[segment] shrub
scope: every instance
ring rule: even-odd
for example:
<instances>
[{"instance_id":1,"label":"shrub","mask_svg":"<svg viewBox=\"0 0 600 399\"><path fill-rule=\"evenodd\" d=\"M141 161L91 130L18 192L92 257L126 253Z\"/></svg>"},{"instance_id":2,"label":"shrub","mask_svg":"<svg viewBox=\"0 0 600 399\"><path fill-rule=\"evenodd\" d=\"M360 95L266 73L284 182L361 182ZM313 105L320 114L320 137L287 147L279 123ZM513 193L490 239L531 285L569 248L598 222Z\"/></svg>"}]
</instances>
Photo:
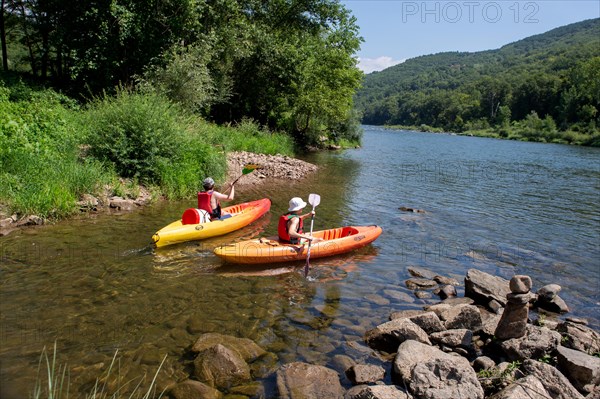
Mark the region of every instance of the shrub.
<instances>
[{"instance_id":1,"label":"shrub","mask_svg":"<svg viewBox=\"0 0 600 399\"><path fill-rule=\"evenodd\" d=\"M164 98L155 94L142 94L121 90L116 97L105 97L95 101L85 117L88 128L87 142L91 146L89 154L101 161L113 165L117 175L128 178L135 178L143 183L160 185L161 181L158 171L162 164L176 157L182 151L185 123L179 109Z\"/></svg>"}]
</instances>

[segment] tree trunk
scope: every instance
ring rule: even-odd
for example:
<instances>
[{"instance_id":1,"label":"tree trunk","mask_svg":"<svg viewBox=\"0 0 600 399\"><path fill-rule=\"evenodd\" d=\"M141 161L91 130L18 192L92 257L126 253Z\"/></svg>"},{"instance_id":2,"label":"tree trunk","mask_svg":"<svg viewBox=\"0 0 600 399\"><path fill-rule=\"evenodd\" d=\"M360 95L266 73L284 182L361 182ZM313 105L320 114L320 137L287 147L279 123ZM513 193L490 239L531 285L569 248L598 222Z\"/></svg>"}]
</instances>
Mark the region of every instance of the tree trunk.
<instances>
[{"instance_id":1,"label":"tree trunk","mask_svg":"<svg viewBox=\"0 0 600 399\"><path fill-rule=\"evenodd\" d=\"M4 17L5 13L5 0L1 0L0 15L0 37L2 57L2 66L4 71L8 71L8 63L7 46L6 42L5 21Z\"/></svg>"}]
</instances>

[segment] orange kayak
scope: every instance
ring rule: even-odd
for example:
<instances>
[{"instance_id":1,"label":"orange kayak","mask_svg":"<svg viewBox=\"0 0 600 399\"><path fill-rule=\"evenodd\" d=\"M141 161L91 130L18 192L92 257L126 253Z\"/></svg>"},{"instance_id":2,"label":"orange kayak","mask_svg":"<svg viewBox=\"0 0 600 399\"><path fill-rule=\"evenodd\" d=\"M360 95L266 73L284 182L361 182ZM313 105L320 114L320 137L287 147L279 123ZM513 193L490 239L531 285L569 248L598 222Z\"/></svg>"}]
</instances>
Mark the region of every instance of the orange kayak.
<instances>
[{"instance_id":1,"label":"orange kayak","mask_svg":"<svg viewBox=\"0 0 600 399\"><path fill-rule=\"evenodd\" d=\"M155 246L159 247L194 240L199 240L207 238L226 234L246 226L258 219L270 210L271 202L268 198L258 200L222 208L223 219L203 223L199 223L200 219L193 220L194 218L189 216L197 216L197 210L193 208L186 210L181 219L175 221L156 232L152 237Z\"/></svg>"},{"instance_id":2,"label":"orange kayak","mask_svg":"<svg viewBox=\"0 0 600 399\"><path fill-rule=\"evenodd\" d=\"M280 242L277 237L255 239L218 247L214 250L215 254L227 262L232 263L254 264L284 262L302 260L306 260L308 249L308 244L292 244ZM342 254L365 246L377 239L382 234L382 227L373 225L371 226L349 226L313 232L314 237L322 238L323 240L311 245L310 254L310 259Z\"/></svg>"}]
</instances>

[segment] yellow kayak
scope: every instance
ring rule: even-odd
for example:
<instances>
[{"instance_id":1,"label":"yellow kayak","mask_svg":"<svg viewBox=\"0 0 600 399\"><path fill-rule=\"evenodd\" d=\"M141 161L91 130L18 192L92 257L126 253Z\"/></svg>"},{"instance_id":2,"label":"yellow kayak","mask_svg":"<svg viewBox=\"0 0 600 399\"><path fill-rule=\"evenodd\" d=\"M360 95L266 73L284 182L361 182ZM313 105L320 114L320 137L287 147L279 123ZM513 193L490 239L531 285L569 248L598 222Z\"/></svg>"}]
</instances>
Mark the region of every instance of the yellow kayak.
<instances>
[{"instance_id":1,"label":"yellow kayak","mask_svg":"<svg viewBox=\"0 0 600 399\"><path fill-rule=\"evenodd\" d=\"M260 238L218 247L213 251L219 257L230 263L257 264L305 260L307 256L308 245L283 243L276 237ZM349 226L313 232L314 237L322 238L323 240L311 245L310 259L341 254L360 248L369 244L379 237L383 230L380 226L374 225L370 226Z\"/></svg>"},{"instance_id":2,"label":"yellow kayak","mask_svg":"<svg viewBox=\"0 0 600 399\"><path fill-rule=\"evenodd\" d=\"M189 215L194 214L197 210L192 208L188 209L184 214L183 218L186 219L186 224L180 219L164 227L151 236L156 248L193 240L199 240L226 234L246 226L258 219L270 210L271 202L268 198L258 200L222 208L223 218L204 223L189 223Z\"/></svg>"}]
</instances>

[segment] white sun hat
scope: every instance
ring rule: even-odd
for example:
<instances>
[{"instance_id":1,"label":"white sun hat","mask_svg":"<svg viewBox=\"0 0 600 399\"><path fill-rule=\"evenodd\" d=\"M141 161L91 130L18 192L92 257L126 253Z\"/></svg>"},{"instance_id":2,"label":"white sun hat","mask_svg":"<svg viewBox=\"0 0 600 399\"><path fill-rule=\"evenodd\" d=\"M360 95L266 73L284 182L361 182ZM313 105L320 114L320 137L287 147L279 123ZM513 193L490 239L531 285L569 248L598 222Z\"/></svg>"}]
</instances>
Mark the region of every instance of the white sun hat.
<instances>
[{"instance_id":1,"label":"white sun hat","mask_svg":"<svg viewBox=\"0 0 600 399\"><path fill-rule=\"evenodd\" d=\"M289 202L289 206L288 211L291 212L300 210L304 208L307 204L299 197L293 197Z\"/></svg>"}]
</instances>

